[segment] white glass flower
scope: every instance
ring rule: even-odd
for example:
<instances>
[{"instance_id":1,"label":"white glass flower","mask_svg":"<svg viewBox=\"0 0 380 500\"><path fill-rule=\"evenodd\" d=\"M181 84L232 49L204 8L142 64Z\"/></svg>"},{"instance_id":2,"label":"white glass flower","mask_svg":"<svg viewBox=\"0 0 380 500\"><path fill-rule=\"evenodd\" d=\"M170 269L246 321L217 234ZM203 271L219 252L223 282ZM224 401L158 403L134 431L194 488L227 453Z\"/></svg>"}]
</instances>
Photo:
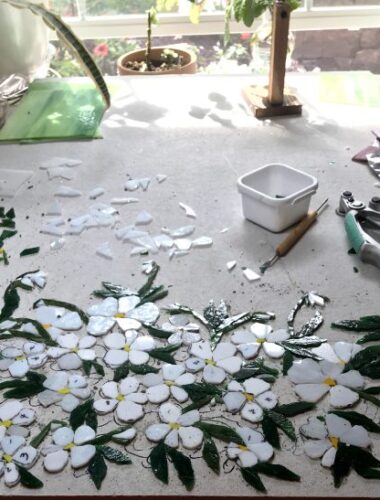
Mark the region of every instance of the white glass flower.
<instances>
[{"instance_id":1,"label":"white glass flower","mask_svg":"<svg viewBox=\"0 0 380 500\"><path fill-rule=\"evenodd\" d=\"M222 342L218 344L214 351L211 350L211 344L207 341L201 341L191 345L189 353L194 357L189 358L185 363L186 369L190 372L195 373L203 369L203 378L207 383L216 384L222 383L226 377L226 373L233 374L239 371L241 367L242 361L239 357L235 356L236 351L236 347L232 344L228 342Z\"/></svg>"},{"instance_id":2,"label":"white glass flower","mask_svg":"<svg viewBox=\"0 0 380 500\"><path fill-rule=\"evenodd\" d=\"M20 480L20 474L18 468L18 466L28 469L34 465L38 457L38 451L31 446L27 445L24 437L20 436L4 436L0 442L0 475L4 474L4 481L5 485L11 487L16 485Z\"/></svg>"},{"instance_id":3,"label":"white glass flower","mask_svg":"<svg viewBox=\"0 0 380 500\"><path fill-rule=\"evenodd\" d=\"M342 373L344 369L344 364L325 361L317 362L311 359L304 359L295 361L289 370L288 375L291 381L296 384L295 391L302 400L310 402L318 402L325 394L330 393L330 404L337 408L344 408L355 404L359 399L358 393L350 389L361 389L364 385L365 381L361 374L356 370L352 370Z\"/></svg>"},{"instance_id":4,"label":"white glass flower","mask_svg":"<svg viewBox=\"0 0 380 500\"><path fill-rule=\"evenodd\" d=\"M231 381L228 386L227 392L222 397L228 411L235 413L241 411L242 418L253 423L261 421L263 417L263 409L271 409L275 407L278 401L277 397L270 389L270 384L260 379L251 377L243 382L241 384L235 381Z\"/></svg>"},{"instance_id":5,"label":"white glass flower","mask_svg":"<svg viewBox=\"0 0 380 500\"><path fill-rule=\"evenodd\" d=\"M46 446L42 449L42 454L45 456L43 464L45 469L49 472L53 473L61 471L66 466L70 458L71 467L75 469L83 467L89 463L96 453L96 447L92 444L86 444L97 436L95 432L90 426L82 425L74 431L69 427L60 427L52 435L53 444Z\"/></svg>"},{"instance_id":6,"label":"white glass flower","mask_svg":"<svg viewBox=\"0 0 380 500\"><path fill-rule=\"evenodd\" d=\"M156 347L156 342L151 336L147 335L138 336L138 332L134 330L130 330L124 333L113 333L107 334L104 338L104 344L109 349L104 357L104 362L113 369L121 365L127 361L135 365L139 365L147 363L149 360L149 352Z\"/></svg>"},{"instance_id":7,"label":"white glass flower","mask_svg":"<svg viewBox=\"0 0 380 500\"><path fill-rule=\"evenodd\" d=\"M22 284L32 287L36 286L42 289L43 288L45 287L47 280L47 274L42 271L38 271L33 273L29 273L23 276L21 280Z\"/></svg>"},{"instance_id":8,"label":"white glass flower","mask_svg":"<svg viewBox=\"0 0 380 500\"><path fill-rule=\"evenodd\" d=\"M74 311L69 311L63 308L59 307L40 305L35 312L37 321L47 330L53 339L57 338L57 336L65 331L73 331L78 330L84 325L78 313Z\"/></svg>"},{"instance_id":9,"label":"white glass flower","mask_svg":"<svg viewBox=\"0 0 380 500\"><path fill-rule=\"evenodd\" d=\"M250 331L235 331L231 337L231 342L237 345L239 350L245 359L251 359L257 356L262 347L267 356L276 359L281 358L285 351L283 347L276 343L282 341L289 339L289 335L286 330L282 329L275 331L272 330L271 326L260 323L253 323L250 328Z\"/></svg>"},{"instance_id":10,"label":"white glass flower","mask_svg":"<svg viewBox=\"0 0 380 500\"><path fill-rule=\"evenodd\" d=\"M181 364L171 365L173 364L164 364L161 373L151 373L147 374L142 377L142 382L145 387L147 387L146 394L149 402L157 404L166 401L172 395L173 398L180 403L187 401L189 395L181 386L195 383L196 379L194 375L189 373L185 373L185 367Z\"/></svg>"},{"instance_id":11,"label":"white glass flower","mask_svg":"<svg viewBox=\"0 0 380 500\"><path fill-rule=\"evenodd\" d=\"M153 324L158 318L160 313L158 307L153 303L148 302L140 305L141 299L137 296L131 295L118 299L111 297L106 298L102 302L90 306L87 312L90 317L87 327L88 333L95 336L99 336L104 335L112 329L116 323L123 331L132 330L138 330L142 324Z\"/></svg>"},{"instance_id":12,"label":"white glass flower","mask_svg":"<svg viewBox=\"0 0 380 500\"><path fill-rule=\"evenodd\" d=\"M45 351L45 345L40 343L32 342L24 342L22 349L14 347L7 347L1 351L0 368L1 371L8 370L11 376L17 378L22 378L30 370L36 369L44 365L48 359L47 353Z\"/></svg>"},{"instance_id":13,"label":"white glass flower","mask_svg":"<svg viewBox=\"0 0 380 500\"><path fill-rule=\"evenodd\" d=\"M177 344L190 345L195 342L198 342L202 339L199 333L199 327L196 323L191 323L188 316L181 314L169 316L169 321L163 324L162 325L162 329L172 333L168 339L168 344Z\"/></svg>"},{"instance_id":14,"label":"white glass flower","mask_svg":"<svg viewBox=\"0 0 380 500\"><path fill-rule=\"evenodd\" d=\"M87 381L83 376L77 374L69 375L63 371L59 371L50 375L49 373L42 385L47 389L38 394L38 400L42 406L47 407L57 402L65 412L70 412L80 404L80 400L84 400L89 398L91 394Z\"/></svg>"},{"instance_id":15,"label":"white glass flower","mask_svg":"<svg viewBox=\"0 0 380 500\"><path fill-rule=\"evenodd\" d=\"M247 427L237 427L236 432L240 435L245 445L239 445L235 443L230 443L227 447L227 457L233 460L237 460L241 467L251 467L255 465L259 462L267 462L272 458L274 451L271 445L264 440L264 436L259 432Z\"/></svg>"},{"instance_id":16,"label":"white glass flower","mask_svg":"<svg viewBox=\"0 0 380 500\"><path fill-rule=\"evenodd\" d=\"M21 402L14 400L10 400L2 403L0 406L0 440L7 434L10 435L16 435L24 437L29 436L29 430L24 428L35 421L35 411L29 408L25 408Z\"/></svg>"},{"instance_id":17,"label":"white glass flower","mask_svg":"<svg viewBox=\"0 0 380 500\"><path fill-rule=\"evenodd\" d=\"M362 348L359 344L344 342L337 342L332 346L326 343L322 344L318 347L311 349L311 351L327 361L344 365L350 361L356 354L362 350Z\"/></svg>"},{"instance_id":18,"label":"white glass flower","mask_svg":"<svg viewBox=\"0 0 380 500\"><path fill-rule=\"evenodd\" d=\"M300 431L303 436L312 440L305 443L304 448L305 454L312 459L317 459L321 458L321 464L325 467L331 467L334 463L339 442L364 448L369 447L371 443L367 430L359 425L352 425L345 419L333 414L328 414L325 419L325 423L321 422L317 417L310 417L307 423L300 427Z\"/></svg>"},{"instance_id":19,"label":"white glass flower","mask_svg":"<svg viewBox=\"0 0 380 500\"><path fill-rule=\"evenodd\" d=\"M101 387L100 392L102 399L94 401L94 408L97 413L102 414L106 414L115 410L115 415L120 422L125 423L133 423L140 419L144 416L144 408L142 405L148 401L146 394L137 391L141 382L135 377L131 376L125 378L118 383L111 381L107 382Z\"/></svg>"},{"instance_id":20,"label":"white glass flower","mask_svg":"<svg viewBox=\"0 0 380 500\"><path fill-rule=\"evenodd\" d=\"M147 439L153 442L159 442L164 440L165 444L176 449L179 445L179 441L186 449L195 449L200 447L203 441L203 432L192 425L200 420L200 416L198 410L193 410L183 414L180 407L171 403L163 403L159 409L159 416L162 423L150 425L145 431Z\"/></svg>"},{"instance_id":21,"label":"white glass flower","mask_svg":"<svg viewBox=\"0 0 380 500\"><path fill-rule=\"evenodd\" d=\"M96 357L96 353L94 349L90 349L96 344L96 339L92 336L87 335L81 338L72 333L57 336L55 340L59 345L61 347L52 347L48 349L47 353L50 358L57 359L57 363L60 369L67 370L81 368L83 359L84 360L94 361Z\"/></svg>"}]
</instances>

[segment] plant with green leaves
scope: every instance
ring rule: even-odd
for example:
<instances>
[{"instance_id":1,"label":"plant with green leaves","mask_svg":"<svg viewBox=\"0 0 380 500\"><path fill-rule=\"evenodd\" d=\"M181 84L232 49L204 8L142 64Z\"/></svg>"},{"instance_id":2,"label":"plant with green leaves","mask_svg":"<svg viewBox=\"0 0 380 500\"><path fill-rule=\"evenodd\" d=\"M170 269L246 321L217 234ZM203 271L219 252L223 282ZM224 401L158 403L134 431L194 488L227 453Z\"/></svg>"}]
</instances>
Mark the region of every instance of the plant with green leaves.
<instances>
[{"instance_id":1,"label":"plant with green leaves","mask_svg":"<svg viewBox=\"0 0 380 500\"><path fill-rule=\"evenodd\" d=\"M17 231L15 228L15 213L13 207L7 211L5 211L4 207L0 207L0 260L4 265L8 265L9 261L7 253L4 247L4 241L16 235Z\"/></svg>"},{"instance_id":2,"label":"plant with green leaves","mask_svg":"<svg viewBox=\"0 0 380 500\"><path fill-rule=\"evenodd\" d=\"M63 22L60 17L47 9L42 4L38 4L25 0L0 0L0 2L21 9L27 9L35 15L41 17L46 25L51 29L55 31L59 39L74 55L78 60L85 71L92 79L100 92L107 107L110 107L110 95L105 81L97 65L88 50L78 38L67 24Z\"/></svg>"}]
</instances>

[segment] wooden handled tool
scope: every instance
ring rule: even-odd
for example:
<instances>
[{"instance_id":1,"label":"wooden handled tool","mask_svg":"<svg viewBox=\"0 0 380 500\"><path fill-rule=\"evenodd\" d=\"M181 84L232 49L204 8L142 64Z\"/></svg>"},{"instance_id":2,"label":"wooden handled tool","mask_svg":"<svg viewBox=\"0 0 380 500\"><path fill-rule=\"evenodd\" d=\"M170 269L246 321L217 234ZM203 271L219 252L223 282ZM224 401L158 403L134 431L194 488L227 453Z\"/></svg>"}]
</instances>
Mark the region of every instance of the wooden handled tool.
<instances>
[{"instance_id":1,"label":"wooden handled tool","mask_svg":"<svg viewBox=\"0 0 380 500\"><path fill-rule=\"evenodd\" d=\"M300 239L306 232L314 222L317 218L327 203L328 199L326 199L320 206L319 208L314 211L309 212L293 230L289 234L275 249L275 254L270 260L266 262L260 267L260 270L263 274L267 268L271 266L281 257L285 256L290 250Z\"/></svg>"}]
</instances>

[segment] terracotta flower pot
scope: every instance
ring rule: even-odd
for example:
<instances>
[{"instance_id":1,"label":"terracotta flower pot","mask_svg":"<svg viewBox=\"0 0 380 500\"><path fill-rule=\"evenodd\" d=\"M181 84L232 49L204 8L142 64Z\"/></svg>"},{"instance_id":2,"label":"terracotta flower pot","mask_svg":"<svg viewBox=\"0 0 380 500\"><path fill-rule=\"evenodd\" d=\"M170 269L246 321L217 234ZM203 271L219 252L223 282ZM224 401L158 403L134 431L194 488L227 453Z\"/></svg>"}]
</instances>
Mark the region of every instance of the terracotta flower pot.
<instances>
[{"instance_id":1,"label":"terracotta flower pot","mask_svg":"<svg viewBox=\"0 0 380 500\"><path fill-rule=\"evenodd\" d=\"M160 61L162 51L169 48L177 53L182 58L182 66L164 71L148 71L140 72L125 67L126 62L145 61L145 49L136 50L123 55L117 60L117 70L119 75L159 75L182 74L194 74L197 70L197 63L195 55L192 53L183 49L167 47L154 47L151 52L151 57L153 61Z\"/></svg>"}]
</instances>

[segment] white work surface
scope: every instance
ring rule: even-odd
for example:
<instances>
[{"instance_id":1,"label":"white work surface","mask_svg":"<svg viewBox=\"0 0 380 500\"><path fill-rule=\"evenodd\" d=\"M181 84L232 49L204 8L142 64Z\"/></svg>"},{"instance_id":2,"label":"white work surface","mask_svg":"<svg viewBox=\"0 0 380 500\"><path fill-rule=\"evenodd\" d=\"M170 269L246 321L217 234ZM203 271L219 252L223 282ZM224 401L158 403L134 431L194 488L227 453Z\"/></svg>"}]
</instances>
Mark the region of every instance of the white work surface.
<instances>
[{"instance_id":1,"label":"white work surface","mask_svg":"<svg viewBox=\"0 0 380 500\"><path fill-rule=\"evenodd\" d=\"M82 190L82 197L61 200L65 219L83 214L93 202L88 199L88 192L99 185L107 191L98 201L107 203L114 197L130 196L139 198L139 203L120 206L120 226L133 223L136 215L144 209L152 213L153 221L147 228L156 235L164 225L171 228L195 222L197 235L213 237L213 247L191 250L188 255L170 260L164 251L152 256L162 267L156 282L170 286L169 295L160 305L178 302L202 311L210 299L224 299L235 313L250 310L273 311L277 314L272 326L284 329L289 312L304 291L315 290L330 297L331 301L321 312L326 320L319 334L331 341L356 339L355 335L330 329L331 321L379 313L378 299L380 271L347 254L349 247L342 219L335 214L341 191L348 189L365 202L380 192L368 167L350 162L351 155L371 142L370 129L379 125L379 109L325 105L318 102L318 75L293 77L292 81L304 103L303 116L258 121L247 113L241 95L241 86L253 83L250 77L164 77L123 79L124 91L118 95L102 126L103 140L25 145L2 145L0 149L0 168L29 169L34 172L29 189L23 189L15 199L2 199L0 205L15 209L18 235L6 242L11 265L0 267L1 296L8 282L22 273L40 268L48 273L48 282L44 291L22 292L19 314L30 314L30 306L39 296L72 302L84 309L97 300L89 296L104 280L138 289L145 280L140 267L147 257L130 257L131 246L117 240L110 228L90 229L77 236L65 236L65 246L56 252L49 249L54 237L39 233L47 218L46 213L58 185L63 184ZM328 196L330 206L298 245L259 280L250 284L243 276L241 267L246 266L258 272L259 265L272 256L284 234L273 234L243 219L240 196L236 187L237 177L269 162L283 162L318 177L319 188L310 205L315 208ZM41 459L31 471L46 483L42 490L29 491L19 485L12 490L0 485L1 495L143 495L250 496L261 495L243 481L237 470L217 477L201 459L192 460L197 484L189 494L178 480L171 465L169 486L162 485L142 464L143 459L132 455L133 466L110 465L101 491L97 492L85 472L73 473L69 466L60 474L46 474ZM270 496L321 496L380 497L380 481L362 479L353 472L338 491L334 487L331 473L303 454L301 439L294 445L282 435L283 450L275 453L274 462L285 465L302 477L301 483L291 483L262 476ZM55 155L83 160L72 181L50 180L39 165ZM274 387L283 404L298 400L290 383L280 376ZM147 191L125 192L123 188L129 175L133 178L150 177L152 181ZM39 411L38 425L63 416L57 408ZM140 434L136 443L126 449L145 457L148 453L148 444ZM96 248L105 241L110 243L115 258L107 260L95 254ZM356 409L379 421L374 405L361 403ZM178 202L189 204L197 212L197 220L186 218ZM41 245L40 254L19 259L21 249ZM142 431L147 424L158 420L155 413L150 413L135 426ZM319 415L328 409L328 398L323 398L314 414ZM380 440L372 433L374 455L380 458ZM305 414L292 419L297 430L309 415ZM237 259L238 264L232 272L227 271L226 262ZM214 92L226 97L223 106L216 104ZM167 174L167 180L160 185L155 179L156 174ZM210 111L203 119L191 115L200 115L199 107ZM307 310L302 319L309 319L314 311ZM218 441L219 450L225 445Z\"/></svg>"}]
</instances>

